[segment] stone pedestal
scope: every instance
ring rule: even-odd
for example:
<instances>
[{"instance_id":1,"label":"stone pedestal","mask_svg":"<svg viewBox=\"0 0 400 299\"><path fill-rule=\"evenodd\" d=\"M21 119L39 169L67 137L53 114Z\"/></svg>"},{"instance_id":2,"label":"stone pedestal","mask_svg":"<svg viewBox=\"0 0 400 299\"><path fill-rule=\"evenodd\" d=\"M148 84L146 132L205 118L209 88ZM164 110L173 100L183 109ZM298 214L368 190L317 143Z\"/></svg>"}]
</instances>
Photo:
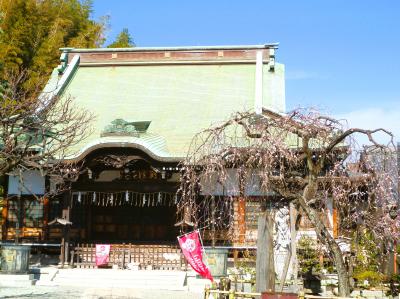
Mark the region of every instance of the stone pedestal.
<instances>
[{"instance_id":1,"label":"stone pedestal","mask_svg":"<svg viewBox=\"0 0 400 299\"><path fill-rule=\"evenodd\" d=\"M35 285L36 281L33 274L0 274L0 287L28 287L34 285Z\"/></svg>"}]
</instances>

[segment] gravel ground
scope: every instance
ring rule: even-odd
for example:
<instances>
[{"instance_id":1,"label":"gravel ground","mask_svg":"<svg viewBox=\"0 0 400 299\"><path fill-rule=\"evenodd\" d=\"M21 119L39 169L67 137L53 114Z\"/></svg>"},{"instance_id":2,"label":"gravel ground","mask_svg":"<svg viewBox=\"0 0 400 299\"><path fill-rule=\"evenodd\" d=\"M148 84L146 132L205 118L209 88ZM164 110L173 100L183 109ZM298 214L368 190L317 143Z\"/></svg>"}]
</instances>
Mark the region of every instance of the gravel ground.
<instances>
[{"instance_id":1,"label":"gravel ground","mask_svg":"<svg viewBox=\"0 0 400 299\"><path fill-rule=\"evenodd\" d=\"M202 294L185 291L171 291L165 290L143 289L103 288L81 288L67 287L31 286L33 287L20 288L2 287L0 290L0 298L42 298L59 299L82 298L97 298L101 299L118 298L147 299L160 299L158 298L167 299L202 299L203 295Z\"/></svg>"}]
</instances>

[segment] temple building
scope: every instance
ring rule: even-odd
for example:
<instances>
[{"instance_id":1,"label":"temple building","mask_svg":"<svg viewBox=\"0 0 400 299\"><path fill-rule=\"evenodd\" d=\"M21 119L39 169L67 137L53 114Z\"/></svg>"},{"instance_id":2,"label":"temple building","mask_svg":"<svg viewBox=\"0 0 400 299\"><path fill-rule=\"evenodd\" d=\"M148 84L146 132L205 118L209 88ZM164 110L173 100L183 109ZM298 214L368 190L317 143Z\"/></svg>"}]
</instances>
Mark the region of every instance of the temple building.
<instances>
[{"instance_id":1,"label":"temple building","mask_svg":"<svg viewBox=\"0 0 400 299\"><path fill-rule=\"evenodd\" d=\"M71 183L71 189L52 198L44 196L53 187L51 180L34 171L24 173L24 186L20 186L16 177L8 177L8 201L2 213L2 240L11 240L15 238L17 206L14 195L21 193L24 209L21 240L36 242L59 242L64 235L68 244L94 244L98 243L117 244L151 244L164 251L168 244L175 244L179 230L176 204L178 199L176 194L180 177L179 164L184 158L195 134L213 125L228 119L236 111L254 111L260 113L263 107L279 112L285 112L285 83L284 66L274 60L277 44L247 46L175 47L156 48L86 49L61 48L61 65L54 70L48 83L43 92L52 102L70 96L75 105L91 112L95 116L90 136L69 150L64 162L78 164L81 171L78 178ZM245 216L251 213L253 203L249 202L247 207L238 201L234 209L235 217L247 224L238 229L241 243L254 242L256 224ZM42 199L38 201L31 193Z\"/></svg>"}]
</instances>

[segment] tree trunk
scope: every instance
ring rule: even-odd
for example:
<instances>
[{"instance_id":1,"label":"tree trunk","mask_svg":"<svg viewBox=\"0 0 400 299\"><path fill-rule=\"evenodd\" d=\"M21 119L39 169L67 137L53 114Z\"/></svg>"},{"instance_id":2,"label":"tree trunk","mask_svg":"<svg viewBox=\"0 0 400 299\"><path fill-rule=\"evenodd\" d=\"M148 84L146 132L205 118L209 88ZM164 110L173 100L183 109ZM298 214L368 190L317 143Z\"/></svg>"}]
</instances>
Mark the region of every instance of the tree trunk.
<instances>
[{"instance_id":1,"label":"tree trunk","mask_svg":"<svg viewBox=\"0 0 400 299\"><path fill-rule=\"evenodd\" d=\"M334 239L329 232L329 231L320 219L318 213L313 208L308 205L303 197L299 197L297 200L301 207L304 211L308 218L315 228L316 233L319 240L328 247L329 252L330 252L336 267L338 275L339 296L344 297L349 296L351 291L349 277L343 257L343 255L338 245Z\"/></svg>"},{"instance_id":2,"label":"tree trunk","mask_svg":"<svg viewBox=\"0 0 400 299\"><path fill-rule=\"evenodd\" d=\"M271 291L275 291L275 272L274 259L273 236L273 212L269 209L265 209L261 215L259 216L258 223L257 250L256 265L256 288L257 292Z\"/></svg>"}]
</instances>

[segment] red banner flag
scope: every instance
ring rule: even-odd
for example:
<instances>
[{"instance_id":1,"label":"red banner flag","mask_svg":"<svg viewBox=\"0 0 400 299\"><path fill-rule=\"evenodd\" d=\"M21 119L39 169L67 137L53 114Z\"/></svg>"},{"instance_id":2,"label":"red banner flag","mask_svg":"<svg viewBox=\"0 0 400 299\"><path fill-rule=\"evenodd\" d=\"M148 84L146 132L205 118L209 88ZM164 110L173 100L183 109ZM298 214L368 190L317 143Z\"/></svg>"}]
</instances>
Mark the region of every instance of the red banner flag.
<instances>
[{"instance_id":1,"label":"red banner flag","mask_svg":"<svg viewBox=\"0 0 400 299\"><path fill-rule=\"evenodd\" d=\"M202 256L202 248L199 237L199 233L196 229L194 232L178 237L178 241L184 255L188 262L194 270L203 277L213 281L213 278L210 271L203 261Z\"/></svg>"},{"instance_id":2,"label":"red banner flag","mask_svg":"<svg viewBox=\"0 0 400 299\"><path fill-rule=\"evenodd\" d=\"M109 261L110 245L98 244L96 244L96 251L95 256L96 266L98 266L107 265Z\"/></svg>"}]
</instances>

